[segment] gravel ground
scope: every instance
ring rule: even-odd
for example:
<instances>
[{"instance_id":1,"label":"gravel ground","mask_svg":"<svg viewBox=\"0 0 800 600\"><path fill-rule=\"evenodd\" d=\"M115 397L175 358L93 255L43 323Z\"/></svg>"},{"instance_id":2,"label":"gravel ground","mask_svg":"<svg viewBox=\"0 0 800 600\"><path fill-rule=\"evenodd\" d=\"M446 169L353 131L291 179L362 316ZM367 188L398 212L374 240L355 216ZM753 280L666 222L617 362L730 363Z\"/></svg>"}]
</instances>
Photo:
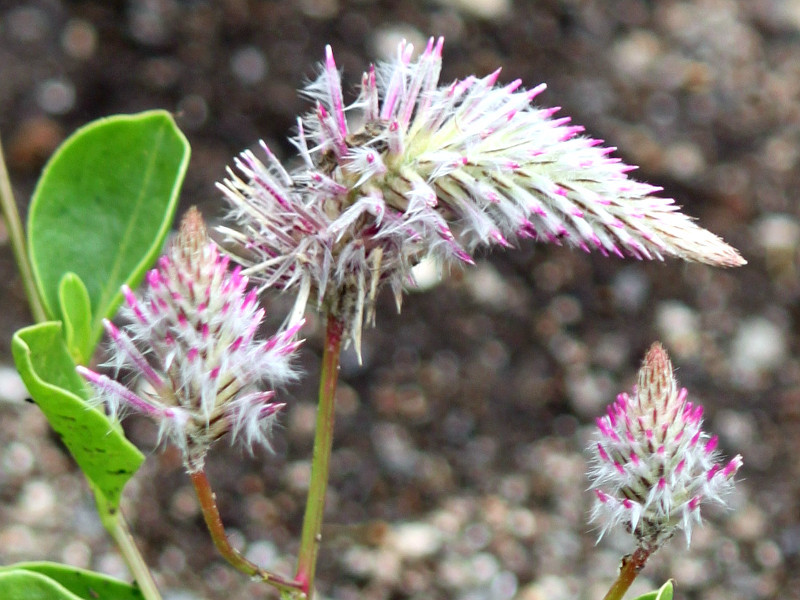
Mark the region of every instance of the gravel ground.
<instances>
[{"instance_id":1,"label":"gravel ground","mask_svg":"<svg viewBox=\"0 0 800 600\"><path fill-rule=\"evenodd\" d=\"M644 264L531 245L490 256L425 293L410 294L398 316L389 297L381 299L377 328L365 332L363 366L346 354L341 375L331 486L319 575L321 598L352 599L556 600L601 598L631 540L622 532L595 544L596 532L589 526L585 447L595 415L632 383L643 353L656 338L664 341L692 398L705 404L708 428L720 434L723 451L746 457L731 511L709 511L688 552L680 538L654 557L634 588L640 592L674 576L681 598L727 599L800 598L800 364L797 360L800 226L795 198L800 127L800 1L794 0L641 0L489 0L387 1L301 0L297 2L169 0L0 2L0 129L22 209L45 159L69 132L97 116L160 107L175 111L194 149L182 201L199 205L212 220L222 212L214 186L234 154L262 138L285 153L294 116L307 108L295 91L313 72L327 42L353 85L369 60L387 55L401 36L418 43L431 34L446 36L443 81L504 66L501 80L550 85L540 102L560 106L592 135L614 144L625 161L642 166L637 176L663 186L693 217L741 250L750 265L727 271L676 262ZM0 563L47 558L127 577L124 565L96 519L86 484L34 405L28 404L11 366L0 371ZM176 451L154 449L156 432L150 423L131 419L126 428L149 458L127 489L124 508L167 600L273 598L271 590L242 578L216 557ZM289 409L276 436L274 455L243 456L223 444L210 457L210 475L236 544L258 563L289 573L296 552L313 434L315 380L288 390ZM10 365L9 336L29 320L7 240L0 250L0 360ZM321 351L320 323L311 323L302 360L315 374ZM270 311L279 320L288 300L278 298Z\"/></svg>"}]
</instances>

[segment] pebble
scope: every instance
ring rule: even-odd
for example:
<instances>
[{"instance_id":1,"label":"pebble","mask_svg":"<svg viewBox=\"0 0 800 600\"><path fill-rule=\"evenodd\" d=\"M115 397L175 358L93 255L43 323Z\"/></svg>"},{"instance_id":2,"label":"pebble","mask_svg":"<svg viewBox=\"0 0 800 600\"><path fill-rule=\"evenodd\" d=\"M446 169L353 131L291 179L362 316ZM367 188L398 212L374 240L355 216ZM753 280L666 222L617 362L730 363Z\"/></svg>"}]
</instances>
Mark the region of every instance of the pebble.
<instances>
[{"instance_id":1,"label":"pebble","mask_svg":"<svg viewBox=\"0 0 800 600\"><path fill-rule=\"evenodd\" d=\"M741 507L732 514L726 520L726 525L729 530L736 539L742 541L757 541L763 539L767 526L767 517L760 508L752 504L749 504L744 507Z\"/></svg>"},{"instance_id":2,"label":"pebble","mask_svg":"<svg viewBox=\"0 0 800 600\"><path fill-rule=\"evenodd\" d=\"M415 474L418 456L408 432L403 428L391 423L378 423L372 429L372 440L374 450L384 466L390 471L398 474L411 475Z\"/></svg>"},{"instance_id":3,"label":"pebble","mask_svg":"<svg viewBox=\"0 0 800 600\"><path fill-rule=\"evenodd\" d=\"M187 559L183 550L176 545L170 544L162 551L159 557L159 566L165 571L171 574L176 575L180 574L187 566Z\"/></svg>"},{"instance_id":4,"label":"pebble","mask_svg":"<svg viewBox=\"0 0 800 600\"><path fill-rule=\"evenodd\" d=\"M506 308L511 296L508 283L490 263L483 262L466 272L465 282L468 293L477 303L493 310L502 310Z\"/></svg>"},{"instance_id":5,"label":"pebble","mask_svg":"<svg viewBox=\"0 0 800 600\"><path fill-rule=\"evenodd\" d=\"M494 576L491 581L489 587L489 593L488 598L491 600L509 600L514 597L518 589L518 579L516 575L509 571L501 571Z\"/></svg>"},{"instance_id":6,"label":"pebble","mask_svg":"<svg viewBox=\"0 0 800 600\"><path fill-rule=\"evenodd\" d=\"M518 600L573 600L576 596L576 588L567 578L555 575L544 575L521 589L518 596Z\"/></svg>"},{"instance_id":7,"label":"pebble","mask_svg":"<svg viewBox=\"0 0 800 600\"><path fill-rule=\"evenodd\" d=\"M13 38L20 42L33 43L43 40L47 34L50 26L50 20L46 12L37 7L29 5L24 5L8 11L6 18L7 29Z\"/></svg>"},{"instance_id":8,"label":"pebble","mask_svg":"<svg viewBox=\"0 0 800 600\"><path fill-rule=\"evenodd\" d=\"M695 356L700 351L700 318L696 311L685 304L677 301L667 300L659 303L656 307L655 316L656 324L659 334L670 352L676 358L684 360Z\"/></svg>"},{"instance_id":9,"label":"pebble","mask_svg":"<svg viewBox=\"0 0 800 600\"><path fill-rule=\"evenodd\" d=\"M22 120L16 128L11 130L12 134L8 143L8 160L10 165L24 171L31 171L40 167L50 156L65 137L64 131L58 122L45 115L39 115Z\"/></svg>"},{"instance_id":10,"label":"pebble","mask_svg":"<svg viewBox=\"0 0 800 600\"><path fill-rule=\"evenodd\" d=\"M209 110L208 105L204 97L198 94L189 94L181 99L178 103L176 116L181 126L190 130L199 130L206 124L209 114Z\"/></svg>"},{"instance_id":11,"label":"pebble","mask_svg":"<svg viewBox=\"0 0 800 600\"><path fill-rule=\"evenodd\" d=\"M61 44L63 49L70 57L80 60L88 60L95 54L98 42L97 30L91 22L79 18L69 19L65 26L61 36Z\"/></svg>"},{"instance_id":12,"label":"pebble","mask_svg":"<svg viewBox=\"0 0 800 600\"><path fill-rule=\"evenodd\" d=\"M5 562L10 562L21 557L27 556L31 556L36 552L41 552L42 545L40 540L34 534L31 528L21 524L15 524L0 530L0 555L6 557Z\"/></svg>"},{"instance_id":13,"label":"pebble","mask_svg":"<svg viewBox=\"0 0 800 600\"><path fill-rule=\"evenodd\" d=\"M786 358L788 349L785 330L766 318L758 316L747 319L741 322L738 327L732 343L731 352L731 370L733 379L748 389L757 385L760 377L767 374L780 366Z\"/></svg>"},{"instance_id":14,"label":"pebble","mask_svg":"<svg viewBox=\"0 0 800 600\"><path fill-rule=\"evenodd\" d=\"M411 278L413 285L406 286L406 291L413 292L424 292L434 288L440 284L442 280L442 273L437 260L431 257L426 257L411 269Z\"/></svg>"},{"instance_id":15,"label":"pebble","mask_svg":"<svg viewBox=\"0 0 800 600\"><path fill-rule=\"evenodd\" d=\"M84 542L80 540L73 540L65 545L61 553L61 559L65 564L79 568L86 569L90 568L92 559L92 552L90 547Z\"/></svg>"},{"instance_id":16,"label":"pebble","mask_svg":"<svg viewBox=\"0 0 800 600\"><path fill-rule=\"evenodd\" d=\"M757 561L763 568L771 570L778 568L783 562L783 555L779 546L775 541L768 539L757 542L754 552Z\"/></svg>"},{"instance_id":17,"label":"pebble","mask_svg":"<svg viewBox=\"0 0 800 600\"><path fill-rule=\"evenodd\" d=\"M671 561L670 568L670 575L674 577L680 584L681 589L694 589L702 585L708 578L712 571L711 567L707 562L696 556L690 555L679 555Z\"/></svg>"},{"instance_id":18,"label":"pebble","mask_svg":"<svg viewBox=\"0 0 800 600\"><path fill-rule=\"evenodd\" d=\"M321 19L331 19L337 15L340 9L338 0L299 0L298 4L303 13L309 17Z\"/></svg>"},{"instance_id":19,"label":"pebble","mask_svg":"<svg viewBox=\"0 0 800 600\"><path fill-rule=\"evenodd\" d=\"M403 40L413 45L416 53L423 51L427 41L427 36L418 29L409 24L403 23L398 24L379 26L372 31L367 40L368 47L372 56L380 60L387 61L393 59L397 52L398 44Z\"/></svg>"},{"instance_id":20,"label":"pebble","mask_svg":"<svg viewBox=\"0 0 800 600\"><path fill-rule=\"evenodd\" d=\"M3 454L3 475L25 476L31 472L35 463L35 458L29 447L21 442L15 441L7 446Z\"/></svg>"},{"instance_id":21,"label":"pebble","mask_svg":"<svg viewBox=\"0 0 800 600\"><path fill-rule=\"evenodd\" d=\"M268 72L268 65L266 57L264 53L260 48L253 46L246 46L235 51L230 60L230 67L235 76L243 83L247 85L252 85L257 83L264 79Z\"/></svg>"},{"instance_id":22,"label":"pebble","mask_svg":"<svg viewBox=\"0 0 800 600\"><path fill-rule=\"evenodd\" d=\"M455 9L467 15L484 19L499 19L509 14L512 8L512 4L511 0L436 0L441 4Z\"/></svg>"},{"instance_id":23,"label":"pebble","mask_svg":"<svg viewBox=\"0 0 800 600\"><path fill-rule=\"evenodd\" d=\"M187 590L168 589L164 591L163 596L163 600L203 600L203 597L192 592Z\"/></svg>"},{"instance_id":24,"label":"pebble","mask_svg":"<svg viewBox=\"0 0 800 600\"><path fill-rule=\"evenodd\" d=\"M0 402L18 403L21 404L29 395L27 390L19 374L15 368L10 366L0 366Z\"/></svg>"},{"instance_id":25,"label":"pebble","mask_svg":"<svg viewBox=\"0 0 800 600\"><path fill-rule=\"evenodd\" d=\"M274 543L269 541L257 541L249 545L245 555L247 559L256 564L267 569L272 568L279 555L278 549Z\"/></svg>"},{"instance_id":26,"label":"pebble","mask_svg":"<svg viewBox=\"0 0 800 600\"><path fill-rule=\"evenodd\" d=\"M641 268L635 267L623 267L614 275L612 287L613 298L617 307L622 310L633 313L638 312L643 306L650 291L650 283L648 278Z\"/></svg>"},{"instance_id":27,"label":"pebble","mask_svg":"<svg viewBox=\"0 0 800 600\"><path fill-rule=\"evenodd\" d=\"M56 498L50 483L42 480L30 480L24 486L21 494L17 503L15 513L18 520L23 523L30 524L37 523L47 519L51 519L54 515L53 510L56 503Z\"/></svg>"},{"instance_id":28,"label":"pebble","mask_svg":"<svg viewBox=\"0 0 800 600\"><path fill-rule=\"evenodd\" d=\"M424 558L432 555L439 551L443 542L442 533L436 528L426 523L416 522L409 522L394 526L391 531L391 543L394 548L403 557L414 559Z\"/></svg>"},{"instance_id":29,"label":"pebble","mask_svg":"<svg viewBox=\"0 0 800 600\"><path fill-rule=\"evenodd\" d=\"M111 551L103 554L96 558L96 562L93 566L93 568L109 576L125 580L130 578L129 570L123 558L115 551Z\"/></svg>"},{"instance_id":30,"label":"pebble","mask_svg":"<svg viewBox=\"0 0 800 600\"><path fill-rule=\"evenodd\" d=\"M604 407L610 404L615 399L614 384L607 374L599 373L581 372L576 369L569 377L567 383L567 393L571 406L577 415L588 418L596 417L602 414Z\"/></svg>"}]
</instances>

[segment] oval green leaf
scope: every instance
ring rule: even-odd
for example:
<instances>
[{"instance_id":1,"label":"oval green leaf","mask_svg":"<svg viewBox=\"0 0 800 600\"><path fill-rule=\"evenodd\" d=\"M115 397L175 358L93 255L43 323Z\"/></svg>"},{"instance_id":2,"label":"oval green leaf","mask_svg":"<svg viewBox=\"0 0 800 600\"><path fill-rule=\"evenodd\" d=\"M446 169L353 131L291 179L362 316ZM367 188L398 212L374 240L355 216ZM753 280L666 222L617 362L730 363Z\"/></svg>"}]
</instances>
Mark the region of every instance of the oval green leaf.
<instances>
[{"instance_id":1,"label":"oval green leaf","mask_svg":"<svg viewBox=\"0 0 800 600\"><path fill-rule=\"evenodd\" d=\"M84 284L88 293L92 314L90 348L94 348L102 334L102 318L113 316L121 300L120 286L125 283L135 288L160 251L173 219L180 189L188 163L190 151L189 144L168 112L159 110L132 115L119 115L95 121L80 129L66 140L47 164L35 190L28 215L28 242L33 271L48 317L54 320L65 319L64 310L59 301L59 290L63 276L70 272L76 274Z\"/></svg>"},{"instance_id":2,"label":"oval green leaf","mask_svg":"<svg viewBox=\"0 0 800 600\"><path fill-rule=\"evenodd\" d=\"M57 322L45 322L16 331L12 341L12 352L16 366L29 392L97 492L102 494L107 504L115 511L118 506L122 489L144 460L143 455L124 436L105 414L87 404L87 386L77 373L63 337L61 324Z\"/></svg>"},{"instance_id":3,"label":"oval green leaf","mask_svg":"<svg viewBox=\"0 0 800 600\"><path fill-rule=\"evenodd\" d=\"M69 592L82 599L89 600L143 600L143 595L137 587L102 574L61 564L49 562L31 562L11 565L0 570L0 575L7 571L22 571L36 573L52 580Z\"/></svg>"},{"instance_id":4,"label":"oval green leaf","mask_svg":"<svg viewBox=\"0 0 800 600\"><path fill-rule=\"evenodd\" d=\"M4 600L85 600L66 589L55 581L41 574L23 570L12 570L7 572L0 572L0 597Z\"/></svg>"}]
</instances>

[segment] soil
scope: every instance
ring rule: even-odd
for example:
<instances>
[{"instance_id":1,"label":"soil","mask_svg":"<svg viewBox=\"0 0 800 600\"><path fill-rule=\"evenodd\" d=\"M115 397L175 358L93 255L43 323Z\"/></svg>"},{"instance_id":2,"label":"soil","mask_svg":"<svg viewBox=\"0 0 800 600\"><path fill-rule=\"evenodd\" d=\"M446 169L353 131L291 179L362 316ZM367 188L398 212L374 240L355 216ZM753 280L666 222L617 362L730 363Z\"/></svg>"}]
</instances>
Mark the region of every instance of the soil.
<instances>
[{"instance_id":1,"label":"soil","mask_svg":"<svg viewBox=\"0 0 800 600\"><path fill-rule=\"evenodd\" d=\"M774 0L618 0L258 1L254 0L0 1L0 130L18 203L23 214L44 161L71 131L97 117L156 108L172 110L192 145L192 160L182 194L182 208L196 203L213 224L224 212L215 185L237 153L263 140L284 156L296 117L309 107L296 90L311 78L329 43L351 91L368 62L386 56L403 36L419 47L429 34L446 36L442 82L503 67L501 80L549 85L536 102L557 107L639 169L635 177L661 186L689 215L739 249L749 264L731 271L673 261L649 263L605 258L533 243L482 257L475 268L452 273L435 289L407 295L399 316L389 296L381 297L376 328L365 331L363 365L349 351L342 366L329 501L318 578L320 597L342 599L601 599L632 540L625 532L612 533L595 546L597 531L587 521L591 500L585 477L587 443L595 419L620 391L629 390L642 357L653 340L664 342L691 397L705 406L707 428L719 434L723 453L744 455L745 464L729 511L710 509L688 548L680 537L654 557L634 586L641 593L674 576L680 598L733 599L800 598L800 364L797 357L800 227L797 202L800 123L800 3ZM31 321L7 239L0 250L0 358L7 367L0 374L0 562L52 559L128 578L124 565L96 519L90 494L76 467L14 378L8 342L14 330ZM233 541L254 560L289 574L296 553L310 458L322 331L312 314L302 361L310 376L284 394L289 407L275 436L275 451L248 456L221 443L210 458L210 476ZM153 424L131 418L125 430L149 457L126 491L125 514L167 600L274 598L276 593L233 572L215 553L175 449L157 447ZM290 299L275 298L268 309L279 320Z\"/></svg>"}]
</instances>

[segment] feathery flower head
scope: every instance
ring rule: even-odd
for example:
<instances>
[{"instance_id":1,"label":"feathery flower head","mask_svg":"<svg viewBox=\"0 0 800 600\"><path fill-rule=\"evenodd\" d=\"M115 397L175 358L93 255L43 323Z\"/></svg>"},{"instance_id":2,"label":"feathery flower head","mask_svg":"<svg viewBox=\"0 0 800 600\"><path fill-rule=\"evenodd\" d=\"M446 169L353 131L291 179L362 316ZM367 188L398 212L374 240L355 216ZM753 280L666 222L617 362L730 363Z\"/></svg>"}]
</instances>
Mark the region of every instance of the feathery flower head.
<instances>
[{"instance_id":1,"label":"feathery flower head","mask_svg":"<svg viewBox=\"0 0 800 600\"><path fill-rule=\"evenodd\" d=\"M600 537L618 523L622 523L635 535L641 546L653 551L660 547L678 529L684 530L688 545L693 524L701 522L700 507L703 502L712 501L725 505L724 496L733 489L733 479L742 464L742 457L738 455L724 465L720 461L716 436L710 436L702 430L702 407L686 400L688 390L678 388L669 357L660 343L653 343L639 372L638 383L631 395L622 392L607 410L607 415L597 420L597 433L591 449L593 465L590 474L596 498L592 519L604 521Z\"/></svg>"},{"instance_id":2,"label":"feathery flower head","mask_svg":"<svg viewBox=\"0 0 800 600\"><path fill-rule=\"evenodd\" d=\"M370 321L376 291L382 283L391 285L399 307L403 284L409 282L410 269L427 256L440 263L469 264L477 246L509 246L516 238L532 238L615 255L649 259L673 256L724 267L745 264L737 251L681 213L673 200L653 195L660 189L627 178L630 169L597 141L580 135L582 128L570 124L570 118L552 118L558 109L534 107L531 101L545 89L544 84L526 91L519 80L498 86L499 70L481 78L472 76L439 86L443 39L430 39L422 55L412 61L412 45L402 42L393 61L371 67L362 77L360 95L346 107L340 78L329 46L319 77L304 90L317 106L299 121L295 144L304 164L290 174L264 145L266 165L248 150L235 162L242 177L229 170L229 178L219 185L232 206L238 230L225 229L231 241L240 246L236 258L267 284L286 288L299 284L301 305L314 289L321 303L349 319L357 343L363 317Z\"/></svg>"},{"instance_id":3,"label":"feathery flower head","mask_svg":"<svg viewBox=\"0 0 800 600\"><path fill-rule=\"evenodd\" d=\"M123 311L129 322L122 330L105 320L105 327L112 341L112 358L108 363L118 372L127 367L149 386L140 394L110 378L81 366L78 373L94 385L114 416L120 416L129 410L147 415L160 424L160 433L182 449L187 470L193 472L202 469L206 453L213 443L227 433L249 446L256 443L269 447L268 435L273 417L284 405L273 401L274 391L263 389L266 383L273 388L297 377L290 361L300 343L295 337L301 322L265 340L257 340L255 336L264 318L264 310L259 307L255 288L248 290L248 278L241 275L239 267L229 272L228 261L209 238L199 211L192 207L183 218L178 236L146 277L146 292L138 299L127 286L123 287L126 304Z\"/></svg>"}]
</instances>

